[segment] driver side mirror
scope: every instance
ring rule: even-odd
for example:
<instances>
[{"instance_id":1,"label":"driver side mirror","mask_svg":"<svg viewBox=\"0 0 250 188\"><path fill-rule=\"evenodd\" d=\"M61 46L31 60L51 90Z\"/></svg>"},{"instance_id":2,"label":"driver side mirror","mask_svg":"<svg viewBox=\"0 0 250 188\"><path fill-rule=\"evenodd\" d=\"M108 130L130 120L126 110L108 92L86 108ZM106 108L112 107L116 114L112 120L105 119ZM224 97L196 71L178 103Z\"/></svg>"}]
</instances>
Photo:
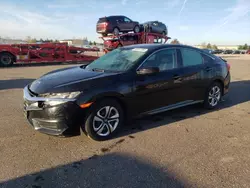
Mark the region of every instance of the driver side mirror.
<instances>
[{"instance_id":1,"label":"driver side mirror","mask_svg":"<svg viewBox=\"0 0 250 188\"><path fill-rule=\"evenodd\" d=\"M137 72L138 75L150 75L155 74L161 71L159 69L158 67L150 67L148 68L139 69Z\"/></svg>"}]
</instances>

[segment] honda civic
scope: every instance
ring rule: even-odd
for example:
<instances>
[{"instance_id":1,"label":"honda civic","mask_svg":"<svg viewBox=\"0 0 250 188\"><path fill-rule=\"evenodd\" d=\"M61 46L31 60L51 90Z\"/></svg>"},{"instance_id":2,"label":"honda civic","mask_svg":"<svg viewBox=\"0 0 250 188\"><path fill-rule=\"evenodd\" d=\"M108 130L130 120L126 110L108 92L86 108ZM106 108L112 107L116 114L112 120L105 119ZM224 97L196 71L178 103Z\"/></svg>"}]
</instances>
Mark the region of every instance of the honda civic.
<instances>
[{"instance_id":1,"label":"honda civic","mask_svg":"<svg viewBox=\"0 0 250 188\"><path fill-rule=\"evenodd\" d=\"M205 108L212 109L216 108L221 100L222 96L229 92L230 80L230 65L223 59L200 49L185 45L163 44L139 44L118 48L104 55L98 59L88 64L74 66L52 71L42 76L25 87L23 91L24 97L24 113L30 125L36 130L47 134L64 136L77 130L84 133L91 138L98 141L105 140L112 138L126 122L127 120L132 118L155 114L189 105L200 103L204 105Z\"/></svg>"}]
</instances>

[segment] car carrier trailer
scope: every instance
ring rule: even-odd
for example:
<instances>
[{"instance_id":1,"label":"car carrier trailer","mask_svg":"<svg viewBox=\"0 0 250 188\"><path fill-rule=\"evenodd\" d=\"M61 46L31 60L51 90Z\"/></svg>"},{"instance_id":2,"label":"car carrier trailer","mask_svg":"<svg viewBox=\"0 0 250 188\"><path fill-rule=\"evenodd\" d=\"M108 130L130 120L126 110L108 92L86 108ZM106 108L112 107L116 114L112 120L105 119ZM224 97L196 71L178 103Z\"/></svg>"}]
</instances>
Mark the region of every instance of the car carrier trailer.
<instances>
[{"instance_id":1,"label":"car carrier trailer","mask_svg":"<svg viewBox=\"0 0 250 188\"><path fill-rule=\"evenodd\" d=\"M61 63L68 62L76 62L93 61L99 57L98 51L96 49L88 48L82 48L73 46L69 46L68 43L44 43L42 44L4 44L0 45L0 66L6 67L10 67L15 63L42 63L57 62ZM85 52L92 52L91 55Z\"/></svg>"},{"instance_id":2,"label":"car carrier trailer","mask_svg":"<svg viewBox=\"0 0 250 188\"><path fill-rule=\"evenodd\" d=\"M143 31L144 32L136 33L129 33L117 35L111 35L103 37L98 37L101 38L104 42L104 47L103 51L106 53L120 47L125 46L136 44L158 43L165 43L171 38L165 35Z\"/></svg>"}]
</instances>

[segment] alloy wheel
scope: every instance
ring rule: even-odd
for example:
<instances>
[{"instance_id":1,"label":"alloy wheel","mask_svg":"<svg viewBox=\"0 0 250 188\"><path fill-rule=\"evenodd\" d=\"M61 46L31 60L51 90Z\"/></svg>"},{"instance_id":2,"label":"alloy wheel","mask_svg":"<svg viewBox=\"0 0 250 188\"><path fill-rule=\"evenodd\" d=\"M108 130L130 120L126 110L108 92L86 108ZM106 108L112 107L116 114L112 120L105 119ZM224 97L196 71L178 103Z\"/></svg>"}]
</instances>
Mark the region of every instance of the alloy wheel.
<instances>
[{"instance_id":1,"label":"alloy wheel","mask_svg":"<svg viewBox=\"0 0 250 188\"><path fill-rule=\"evenodd\" d=\"M140 29L137 25L134 30L136 34L137 33L140 32Z\"/></svg>"},{"instance_id":2,"label":"alloy wheel","mask_svg":"<svg viewBox=\"0 0 250 188\"><path fill-rule=\"evenodd\" d=\"M120 120L120 116L118 111L115 107L111 106L106 106L97 111L97 112L93 119L93 128L97 135L101 136L103 137L108 136L114 131L115 131L118 125Z\"/></svg>"},{"instance_id":3,"label":"alloy wheel","mask_svg":"<svg viewBox=\"0 0 250 188\"><path fill-rule=\"evenodd\" d=\"M216 86L212 87L209 93L208 100L209 104L213 107L215 107L217 105L221 98L221 91L220 87Z\"/></svg>"},{"instance_id":4,"label":"alloy wheel","mask_svg":"<svg viewBox=\"0 0 250 188\"><path fill-rule=\"evenodd\" d=\"M115 28L113 32L116 36L117 35L119 34L119 29L117 28Z\"/></svg>"}]
</instances>

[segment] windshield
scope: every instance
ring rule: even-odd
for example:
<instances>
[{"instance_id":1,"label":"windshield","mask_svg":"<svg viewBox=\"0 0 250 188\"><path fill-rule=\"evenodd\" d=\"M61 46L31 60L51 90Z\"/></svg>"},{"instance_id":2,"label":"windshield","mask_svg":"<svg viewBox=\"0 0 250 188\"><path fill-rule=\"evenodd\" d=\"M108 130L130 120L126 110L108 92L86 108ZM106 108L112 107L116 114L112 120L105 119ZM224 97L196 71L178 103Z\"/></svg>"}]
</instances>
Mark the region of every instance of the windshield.
<instances>
[{"instance_id":1,"label":"windshield","mask_svg":"<svg viewBox=\"0 0 250 188\"><path fill-rule=\"evenodd\" d=\"M102 56L98 59L89 64L86 68L88 70L94 70L113 71L125 71L129 69L136 63L138 59L144 55L146 53L147 49L143 48L138 48L126 49L118 48Z\"/></svg>"}]
</instances>

